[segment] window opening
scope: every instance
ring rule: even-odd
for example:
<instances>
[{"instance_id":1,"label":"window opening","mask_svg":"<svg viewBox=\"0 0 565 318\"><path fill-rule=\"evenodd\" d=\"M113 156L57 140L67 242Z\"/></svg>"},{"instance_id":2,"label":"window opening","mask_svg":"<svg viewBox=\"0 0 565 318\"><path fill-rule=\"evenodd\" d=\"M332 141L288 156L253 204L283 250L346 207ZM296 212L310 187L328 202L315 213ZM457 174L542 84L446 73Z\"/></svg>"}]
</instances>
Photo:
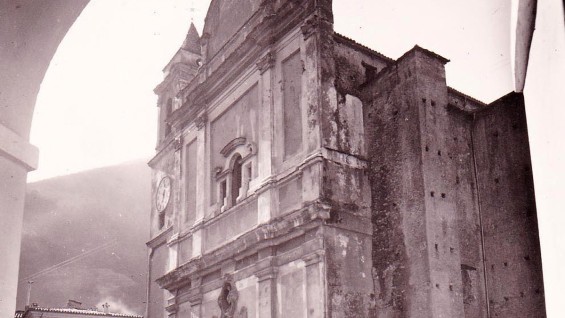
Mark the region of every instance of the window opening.
<instances>
[{"instance_id":1,"label":"window opening","mask_svg":"<svg viewBox=\"0 0 565 318\"><path fill-rule=\"evenodd\" d=\"M166 108L165 111L165 136L168 136L171 132L171 125L168 121L168 119L170 115L172 112L172 100L170 97L167 102Z\"/></svg>"},{"instance_id":2,"label":"window opening","mask_svg":"<svg viewBox=\"0 0 565 318\"><path fill-rule=\"evenodd\" d=\"M165 213L164 211L160 213L159 214L159 229L162 229L164 227L165 223Z\"/></svg>"},{"instance_id":3,"label":"window opening","mask_svg":"<svg viewBox=\"0 0 565 318\"><path fill-rule=\"evenodd\" d=\"M242 185L242 159L240 155L236 155L238 156L235 158L232 170L231 187L231 206L232 206L236 205L238 196L239 196L239 192Z\"/></svg>"}]
</instances>

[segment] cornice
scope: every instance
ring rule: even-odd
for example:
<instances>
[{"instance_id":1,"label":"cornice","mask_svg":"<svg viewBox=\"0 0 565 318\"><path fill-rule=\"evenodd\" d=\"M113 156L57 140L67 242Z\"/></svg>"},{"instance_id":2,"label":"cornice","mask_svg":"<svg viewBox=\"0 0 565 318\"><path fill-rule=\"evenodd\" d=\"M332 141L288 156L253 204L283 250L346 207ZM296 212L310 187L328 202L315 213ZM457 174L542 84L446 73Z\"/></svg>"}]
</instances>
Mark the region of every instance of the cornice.
<instances>
[{"instance_id":1,"label":"cornice","mask_svg":"<svg viewBox=\"0 0 565 318\"><path fill-rule=\"evenodd\" d=\"M180 115L174 116L173 120L180 118L190 121L194 120L194 116L183 116L196 113L208 106L210 101L233 83L244 70L250 67L258 67L256 64L262 54L291 30L295 28L316 10L315 1L289 1L288 5L282 6L276 13L269 13L268 6L256 12L257 17L249 19L258 22L255 26L249 26L249 32L242 42L237 47L232 49L222 62L212 68L210 66L215 60L207 61L205 65L201 67L193 80L179 94L183 99L182 107L176 111ZM223 56L227 51L219 51L223 53L216 56ZM263 19L258 19L260 14Z\"/></svg>"},{"instance_id":2,"label":"cornice","mask_svg":"<svg viewBox=\"0 0 565 318\"><path fill-rule=\"evenodd\" d=\"M487 104L448 86L448 97L449 103L458 109L464 112L468 113L472 113L476 111L484 108L488 106ZM461 98L462 104L458 103Z\"/></svg>"},{"instance_id":3,"label":"cornice","mask_svg":"<svg viewBox=\"0 0 565 318\"><path fill-rule=\"evenodd\" d=\"M287 236L291 233L299 233L301 228L304 232L304 229L313 228L321 225L323 221L330 218L330 212L328 206L319 202L313 202L301 209L272 220L271 222L261 225L230 242L214 250L208 252L196 259L192 260L169 272L156 280L160 287L171 291L179 287L179 282L183 281L185 282L202 270L220 264L226 259L233 258L240 254L247 253L252 249L257 251L266 247L282 244L282 242L276 239ZM293 237L288 237L285 241Z\"/></svg>"},{"instance_id":4,"label":"cornice","mask_svg":"<svg viewBox=\"0 0 565 318\"><path fill-rule=\"evenodd\" d=\"M146 243L146 244L149 248L153 249L163 244L167 244L167 236L172 230L173 228L174 227L170 226L163 230L159 233L153 238Z\"/></svg>"},{"instance_id":5,"label":"cornice","mask_svg":"<svg viewBox=\"0 0 565 318\"><path fill-rule=\"evenodd\" d=\"M259 71L261 75L271 68L275 65L275 53L273 52L268 52L265 56L260 59L259 60L256 64Z\"/></svg>"}]
</instances>

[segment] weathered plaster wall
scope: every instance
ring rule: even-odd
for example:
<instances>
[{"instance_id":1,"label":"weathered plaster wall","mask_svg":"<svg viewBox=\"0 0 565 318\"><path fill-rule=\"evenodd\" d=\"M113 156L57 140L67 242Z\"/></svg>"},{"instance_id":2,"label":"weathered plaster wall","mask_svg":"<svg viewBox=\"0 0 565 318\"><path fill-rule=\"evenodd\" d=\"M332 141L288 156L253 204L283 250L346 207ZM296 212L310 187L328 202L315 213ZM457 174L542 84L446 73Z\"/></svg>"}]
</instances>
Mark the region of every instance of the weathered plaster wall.
<instances>
[{"instance_id":1,"label":"weathered plaster wall","mask_svg":"<svg viewBox=\"0 0 565 318\"><path fill-rule=\"evenodd\" d=\"M257 0L231 1L233 0L215 0L211 2L205 21L205 27L203 32L209 36L207 43L208 47L207 55L212 58L234 35L244 24L259 7L261 1Z\"/></svg>"},{"instance_id":2,"label":"weathered plaster wall","mask_svg":"<svg viewBox=\"0 0 565 318\"><path fill-rule=\"evenodd\" d=\"M486 272L490 310L493 317L545 317L544 292L534 193L529 150L527 127L522 94L511 93L494 102L486 109L476 114L476 123L473 130L473 144L475 151L480 206L482 218L485 248Z\"/></svg>"},{"instance_id":3,"label":"weathered plaster wall","mask_svg":"<svg viewBox=\"0 0 565 318\"><path fill-rule=\"evenodd\" d=\"M369 310L371 306L373 290L373 285L371 277L372 265L371 256L371 236L367 234L343 229L338 227L329 226L324 228L324 235L326 247L326 279L328 298L327 313L325 317L340 317L344 318L351 317L369 317Z\"/></svg>"},{"instance_id":4,"label":"weathered plaster wall","mask_svg":"<svg viewBox=\"0 0 565 318\"><path fill-rule=\"evenodd\" d=\"M370 219L370 185L364 167L355 167L346 163L347 157L337 162L330 160L324 160L323 171L321 195L321 199L332 207L332 218L337 222L346 217L342 214L351 214L369 221Z\"/></svg>"},{"instance_id":5,"label":"weathered plaster wall","mask_svg":"<svg viewBox=\"0 0 565 318\"><path fill-rule=\"evenodd\" d=\"M257 317L257 313L258 285L256 276L250 276L250 277L237 281L236 285L239 295L236 313L240 314L246 313L249 318L253 317Z\"/></svg>"},{"instance_id":6,"label":"weathered plaster wall","mask_svg":"<svg viewBox=\"0 0 565 318\"><path fill-rule=\"evenodd\" d=\"M366 154L363 121L363 104L359 98L361 89L376 76L377 72L383 69L390 62L387 58L360 45L349 39L337 34L332 34L332 54L321 54L326 59L325 63L334 63L333 67L328 66L325 80L333 83L326 94L328 101L326 105L327 109L322 112L322 134L325 147L364 158Z\"/></svg>"},{"instance_id":7,"label":"weathered plaster wall","mask_svg":"<svg viewBox=\"0 0 565 318\"><path fill-rule=\"evenodd\" d=\"M254 198L233 208L215 221L208 223L204 231L203 244L203 250L208 252L234 239L238 236L246 232L252 228L257 224L257 200Z\"/></svg>"},{"instance_id":8,"label":"weathered plaster wall","mask_svg":"<svg viewBox=\"0 0 565 318\"><path fill-rule=\"evenodd\" d=\"M217 304L217 299L219 295L220 291L218 288L217 290L207 293L203 296L202 307L202 315L201 313L202 318L206 318L219 317L221 316L221 312Z\"/></svg>"},{"instance_id":9,"label":"weathered plaster wall","mask_svg":"<svg viewBox=\"0 0 565 318\"><path fill-rule=\"evenodd\" d=\"M306 290L305 283L305 271L303 262L292 262L281 267L277 282L278 288L278 316L282 317L286 316L290 317L305 318L306 314L305 294Z\"/></svg>"},{"instance_id":10,"label":"weathered plaster wall","mask_svg":"<svg viewBox=\"0 0 565 318\"><path fill-rule=\"evenodd\" d=\"M154 249L152 254L150 255L149 262L150 269L149 274L148 298L147 311L147 317L163 317L164 313L165 301L164 292L155 281L155 280L163 275L167 271L168 263L168 247L166 244L162 244Z\"/></svg>"},{"instance_id":11,"label":"weathered plaster wall","mask_svg":"<svg viewBox=\"0 0 565 318\"><path fill-rule=\"evenodd\" d=\"M221 115L214 119L210 125L210 164L213 170L217 167L223 170L226 165L226 157L221 154L221 150L232 140L239 137L244 137L247 143L252 143L256 145L258 141L258 123L257 123L259 104L259 97L258 86L254 85ZM214 179L211 183L211 198L213 204L217 201L216 191L218 186ZM215 178L214 172L211 178Z\"/></svg>"},{"instance_id":12,"label":"weathered plaster wall","mask_svg":"<svg viewBox=\"0 0 565 318\"><path fill-rule=\"evenodd\" d=\"M350 94L358 97L362 89L368 83L382 70L394 61L379 54L339 34L334 34L334 55L336 75L336 89L343 94Z\"/></svg>"},{"instance_id":13,"label":"weathered plaster wall","mask_svg":"<svg viewBox=\"0 0 565 318\"><path fill-rule=\"evenodd\" d=\"M219 53L214 57L208 56L197 77L182 93L185 103L172 117L176 129L182 129L184 147L198 134L196 225L180 231L180 245L169 241L170 254L186 262L159 279L161 285L178 294L170 302L183 303L190 297L193 313L203 317L219 316L217 298L226 274L233 276L240 292L240 302L248 314L264 317L481 317L486 315L486 297L481 239L480 176L474 174L474 117L470 114L483 106L446 86L444 65L448 60L416 46L396 62L333 32L331 1L284 1L265 2L261 7L249 0L228 14L231 2L217 0L212 3L206 28L218 28L203 38L204 51ZM217 194L216 178L232 178L231 170L220 150L236 137L244 137L258 147L252 155L255 169L246 196L220 210L217 203L210 206ZM184 159L184 181L178 187L191 192L187 167L191 163L190 156L179 161L180 153L169 148L156 170L180 175L180 162ZM234 15L230 29L222 29L220 18ZM193 206L174 204L175 211ZM199 133L192 132L194 121Z\"/></svg>"}]
</instances>

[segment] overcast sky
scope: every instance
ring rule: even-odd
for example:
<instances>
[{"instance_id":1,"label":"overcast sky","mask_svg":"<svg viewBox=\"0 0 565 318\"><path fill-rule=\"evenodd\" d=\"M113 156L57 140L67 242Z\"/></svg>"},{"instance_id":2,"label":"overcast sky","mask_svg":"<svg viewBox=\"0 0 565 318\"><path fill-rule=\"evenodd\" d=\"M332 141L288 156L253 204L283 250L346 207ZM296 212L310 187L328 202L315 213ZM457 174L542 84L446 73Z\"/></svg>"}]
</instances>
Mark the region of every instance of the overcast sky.
<instances>
[{"instance_id":1,"label":"overcast sky","mask_svg":"<svg viewBox=\"0 0 565 318\"><path fill-rule=\"evenodd\" d=\"M40 148L39 170L29 174L28 180L32 181L141 158L150 158L154 153L157 129L156 97L152 90L162 79L162 70L184 39L192 17L197 28L201 32L209 0L91 0L64 39L52 61L39 93L32 126L31 142ZM450 60L446 67L448 85L485 102L490 102L512 90L510 67L510 13L508 0L371 0L334 0L335 30L391 58L397 58L416 44L442 55ZM546 290L557 306L559 297L557 289L548 290L548 278L563 285L565 278L561 276L557 262L549 273L544 254ZM550 251L554 261L565 261L565 248L560 247L564 236L556 234L544 240L553 244L543 252ZM563 216L552 224L564 224Z\"/></svg>"},{"instance_id":2,"label":"overcast sky","mask_svg":"<svg viewBox=\"0 0 565 318\"><path fill-rule=\"evenodd\" d=\"M31 181L149 156L153 155L156 138L157 108L153 89L162 79L162 70L182 42L193 17L197 29L201 31L209 0L140 0L100 1L92 0L65 37L52 61L41 87L33 120L31 142L41 149L39 169L28 176ZM508 0L465 1L461 0L408 1L388 0L373 1L351 0L335 0L335 30L390 57L396 58L417 44L433 51L451 60L447 65L447 79L449 85L484 101L492 101L511 90L509 45Z\"/></svg>"}]
</instances>

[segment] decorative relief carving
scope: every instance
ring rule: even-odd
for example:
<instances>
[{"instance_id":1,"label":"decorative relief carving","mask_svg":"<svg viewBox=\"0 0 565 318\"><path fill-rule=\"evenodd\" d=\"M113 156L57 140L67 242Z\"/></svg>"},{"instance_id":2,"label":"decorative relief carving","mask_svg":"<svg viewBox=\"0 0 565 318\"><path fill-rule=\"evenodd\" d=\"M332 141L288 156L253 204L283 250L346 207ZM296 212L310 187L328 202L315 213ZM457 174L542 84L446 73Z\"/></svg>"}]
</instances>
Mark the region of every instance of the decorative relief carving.
<instances>
[{"instance_id":1,"label":"decorative relief carving","mask_svg":"<svg viewBox=\"0 0 565 318\"><path fill-rule=\"evenodd\" d=\"M258 279L259 283L260 282L267 280L271 280L276 278L278 270L274 267L269 267L265 269L256 273L255 275Z\"/></svg>"},{"instance_id":2,"label":"decorative relief carving","mask_svg":"<svg viewBox=\"0 0 565 318\"><path fill-rule=\"evenodd\" d=\"M314 265L317 264L323 260L324 252L325 251L318 251L316 252L311 254L303 257L303 261L304 260L306 266Z\"/></svg>"},{"instance_id":3,"label":"decorative relief carving","mask_svg":"<svg viewBox=\"0 0 565 318\"><path fill-rule=\"evenodd\" d=\"M195 119L195 123L198 130L202 129L206 124L208 119L206 114L203 114Z\"/></svg>"},{"instance_id":4,"label":"decorative relief carving","mask_svg":"<svg viewBox=\"0 0 565 318\"><path fill-rule=\"evenodd\" d=\"M173 99L173 111L178 110L182 105L182 97L176 96Z\"/></svg>"},{"instance_id":5,"label":"decorative relief carving","mask_svg":"<svg viewBox=\"0 0 565 318\"><path fill-rule=\"evenodd\" d=\"M304 37L304 39L308 39L311 35L315 33L320 24L319 19L316 15L306 21L301 27L301 30Z\"/></svg>"},{"instance_id":6,"label":"decorative relief carving","mask_svg":"<svg viewBox=\"0 0 565 318\"><path fill-rule=\"evenodd\" d=\"M175 150L178 151L182 148L182 137L179 136L174 139L173 144Z\"/></svg>"},{"instance_id":7,"label":"decorative relief carving","mask_svg":"<svg viewBox=\"0 0 565 318\"><path fill-rule=\"evenodd\" d=\"M262 74L275 65L275 58L274 53L270 52L264 56L264 57L259 60L256 64L260 72L260 74Z\"/></svg>"},{"instance_id":8,"label":"decorative relief carving","mask_svg":"<svg viewBox=\"0 0 565 318\"><path fill-rule=\"evenodd\" d=\"M244 137L237 137L232 140L227 144L220 150L220 154L227 158L229 154L231 154L238 146L245 145L246 143L246 138Z\"/></svg>"},{"instance_id":9,"label":"decorative relief carving","mask_svg":"<svg viewBox=\"0 0 565 318\"><path fill-rule=\"evenodd\" d=\"M301 26L301 30L305 40L309 38L312 35L321 30L330 31L328 28L331 28L331 23L330 23L317 15L316 15L309 19Z\"/></svg>"},{"instance_id":10,"label":"decorative relief carving","mask_svg":"<svg viewBox=\"0 0 565 318\"><path fill-rule=\"evenodd\" d=\"M171 314L175 314L178 310L178 306L175 304L171 305L170 305L165 308L167 312Z\"/></svg>"},{"instance_id":11,"label":"decorative relief carving","mask_svg":"<svg viewBox=\"0 0 565 318\"><path fill-rule=\"evenodd\" d=\"M234 318L239 317L239 314L236 316L237 303L239 296L238 292L232 278L228 276L225 280L219 296L217 300L221 313L220 318Z\"/></svg>"}]
</instances>

